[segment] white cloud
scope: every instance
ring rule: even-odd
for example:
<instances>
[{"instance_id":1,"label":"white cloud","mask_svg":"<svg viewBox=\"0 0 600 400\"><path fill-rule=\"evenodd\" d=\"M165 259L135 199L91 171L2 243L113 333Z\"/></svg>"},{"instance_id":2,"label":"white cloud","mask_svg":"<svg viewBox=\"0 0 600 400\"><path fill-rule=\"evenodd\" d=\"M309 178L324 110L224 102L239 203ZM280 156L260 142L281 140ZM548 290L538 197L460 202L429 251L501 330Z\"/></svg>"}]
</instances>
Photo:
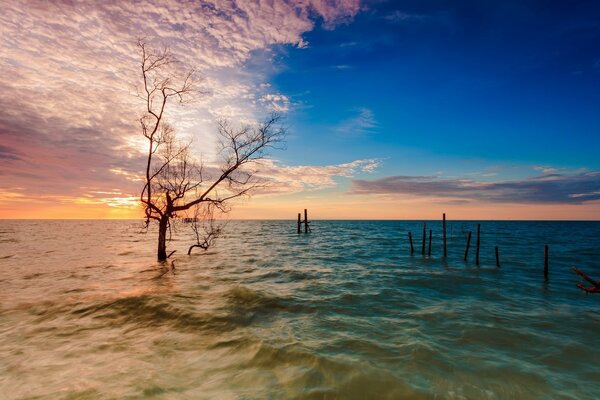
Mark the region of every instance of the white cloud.
<instances>
[{"instance_id":1,"label":"white cloud","mask_svg":"<svg viewBox=\"0 0 600 400\"><path fill-rule=\"evenodd\" d=\"M141 106L135 97L133 87L139 80L139 54L135 44L137 38L145 37L152 46L168 45L182 66L194 67L204 79L203 86L209 93L192 106L185 109L174 107L169 111L171 123L184 134L194 137L196 145L206 158L214 153L214 118L219 114L247 123L270 109L287 110L290 102L286 96L275 91L267 82L269 78L264 71L248 71L243 65L252 56L270 58L269 48L274 45L306 46L302 34L314 28L314 16L320 17L328 28L349 21L359 10L359 0L248 1L244 0L216 0L198 1L154 0L141 2L3 2L0 18L0 74L6 78L0 84L3 95L0 99L1 174L3 187L23 186L28 192L48 195L54 192L78 195L79 186L132 188L130 178L141 166L137 119Z\"/></svg>"},{"instance_id":2,"label":"white cloud","mask_svg":"<svg viewBox=\"0 0 600 400\"><path fill-rule=\"evenodd\" d=\"M375 171L380 165L380 160L372 159L356 160L348 163L320 166L310 166L306 165L296 166L290 166L282 165L275 160L270 159L266 159L259 162L257 175L267 183L267 187L260 191L260 193L276 194L287 194L308 191L313 191L335 187L337 184L334 178L338 177L351 178L360 173L370 173Z\"/></svg>"}]
</instances>

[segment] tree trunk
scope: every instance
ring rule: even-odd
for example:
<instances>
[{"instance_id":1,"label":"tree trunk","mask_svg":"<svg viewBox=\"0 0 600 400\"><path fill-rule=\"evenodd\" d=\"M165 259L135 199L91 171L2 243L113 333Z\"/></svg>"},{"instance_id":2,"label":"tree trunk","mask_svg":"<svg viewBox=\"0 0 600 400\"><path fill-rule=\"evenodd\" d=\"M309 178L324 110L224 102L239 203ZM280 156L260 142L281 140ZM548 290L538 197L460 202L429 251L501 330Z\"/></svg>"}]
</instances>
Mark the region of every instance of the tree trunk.
<instances>
[{"instance_id":1,"label":"tree trunk","mask_svg":"<svg viewBox=\"0 0 600 400\"><path fill-rule=\"evenodd\" d=\"M157 255L158 257L158 261L166 261L168 257L167 258L166 245L166 241L167 231L169 219L168 217L162 217L159 223L158 249Z\"/></svg>"}]
</instances>

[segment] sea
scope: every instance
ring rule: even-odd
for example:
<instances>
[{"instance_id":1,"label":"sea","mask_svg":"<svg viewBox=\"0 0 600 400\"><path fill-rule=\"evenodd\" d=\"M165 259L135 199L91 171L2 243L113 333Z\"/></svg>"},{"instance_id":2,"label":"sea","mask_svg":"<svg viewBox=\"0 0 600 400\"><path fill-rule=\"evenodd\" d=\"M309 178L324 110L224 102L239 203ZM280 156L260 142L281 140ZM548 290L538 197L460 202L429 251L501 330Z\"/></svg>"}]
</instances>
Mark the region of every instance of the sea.
<instances>
[{"instance_id":1,"label":"sea","mask_svg":"<svg viewBox=\"0 0 600 400\"><path fill-rule=\"evenodd\" d=\"M165 263L156 262L156 231L144 232L141 221L111 220L0 220L0 399L567 399L600 399L600 294L586 294L575 286L582 281L570 268L575 265L594 279L600 279L600 222L447 221L447 257L443 256L442 221L312 221L312 233L296 233L296 221L229 221L215 245L206 251L197 249L186 255L193 238L186 223L176 224L168 248L177 252ZM422 242L423 222L432 233L431 256L427 237L424 256ZM477 224L481 229L479 266L475 262ZM463 259L469 230L473 234L467 261ZM544 248L548 246L548 279L544 279ZM414 252L410 250L408 233L412 232ZM499 250L500 267L496 266L495 247Z\"/></svg>"}]
</instances>

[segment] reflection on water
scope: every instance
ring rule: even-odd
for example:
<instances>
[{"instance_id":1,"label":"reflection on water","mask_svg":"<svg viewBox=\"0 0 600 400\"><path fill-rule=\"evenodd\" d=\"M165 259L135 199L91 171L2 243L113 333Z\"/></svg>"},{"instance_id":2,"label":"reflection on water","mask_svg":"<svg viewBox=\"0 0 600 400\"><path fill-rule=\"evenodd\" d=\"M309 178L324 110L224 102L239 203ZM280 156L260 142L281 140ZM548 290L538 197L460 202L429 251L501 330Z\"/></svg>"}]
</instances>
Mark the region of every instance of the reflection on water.
<instances>
[{"instance_id":1,"label":"reflection on water","mask_svg":"<svg viewBox=\"0 0 600 400\"><path fill-rule=\"evenodd\" d=\"M230 222L227 235L208 253L185 256L188 242L183 238L169 245L175 250L175 271L160 276L164 267L154 261L154 235L140 235L136 224L125 221L1 221L0 230L0 399L82 399L137 398L176 399L327 399L418 398L485 399L540 398L591 399L600 397L600 296L582 294L573 286L579 280L568 268L576 264L593 277L600 277L600 223L482 222L482 267L462 261L466 234L476 223L450 222L448 230L449 258L441 260L440 222L434 222L433 257L420 256L420 235L415 234L417 255L409 256L406 231L420 232L420 222L316 221L311 235L296 235L294 222L276 221ZM543 244L550 245L550 283L543 283ZM503 268L495 269L493 247L499 245Z\"/></svg>"}]
</instances>

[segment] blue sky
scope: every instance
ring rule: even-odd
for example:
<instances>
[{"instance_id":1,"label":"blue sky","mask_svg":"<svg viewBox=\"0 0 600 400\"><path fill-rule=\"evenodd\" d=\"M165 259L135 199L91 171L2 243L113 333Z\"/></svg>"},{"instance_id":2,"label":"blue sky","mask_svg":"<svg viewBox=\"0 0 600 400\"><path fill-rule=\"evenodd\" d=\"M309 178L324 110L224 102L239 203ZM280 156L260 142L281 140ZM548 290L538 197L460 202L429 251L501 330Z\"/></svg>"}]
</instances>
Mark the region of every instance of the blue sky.
<instances>
[{"instance_id":1,"label":"blue sky","mask_svg":"<svg viewBox=\"0 0 600 400\"><path fill-rule=\"evenodd\" d=\"M600 3L591 1L552 2L546 1L510 1L506 2L468 1L396 1L369 3L350 23L327 29L321 26L303 35L309 47L276 49L272 85L291 97L293 105L289 118L292 133L284 159L297 163L329 163L361 158L379 158L385 161L376 174L430 175L442 171L445 175L502 170L503 177L523 176L523 167L547 166L555 168L599 169L600 130Z\"/></svg>"},{"instance_id":2,"label":"blue sky","mask_svg":"<svg viewBox=\"0 0 600 400\"><path fill-rule=\"evenodd\" d=\"M225 117L235 123L250 123L276 108L284 114L289 133L285 150L275 151L257 169L260 178L271 184L231 214L240 218L293 218L301 208L310 207L315 218L438 218L443 210L454 218L493 219L600 219L600 1L534 1L232 0L144 0L144 8L133 2L40 3L35 7L8 1L0 15L0 69L10 78L0 82L0 218L139 218L139 178L147 152L137 119L143 109L133 94L139 79L137 38L144 37L152 48L168 47L180 66L195 69L202 89L196 101L183 107L169 107L167 119L181 138L194 140L193 155L212 167L219 167L215 120Z\"/></svg>"}]
</instances>

